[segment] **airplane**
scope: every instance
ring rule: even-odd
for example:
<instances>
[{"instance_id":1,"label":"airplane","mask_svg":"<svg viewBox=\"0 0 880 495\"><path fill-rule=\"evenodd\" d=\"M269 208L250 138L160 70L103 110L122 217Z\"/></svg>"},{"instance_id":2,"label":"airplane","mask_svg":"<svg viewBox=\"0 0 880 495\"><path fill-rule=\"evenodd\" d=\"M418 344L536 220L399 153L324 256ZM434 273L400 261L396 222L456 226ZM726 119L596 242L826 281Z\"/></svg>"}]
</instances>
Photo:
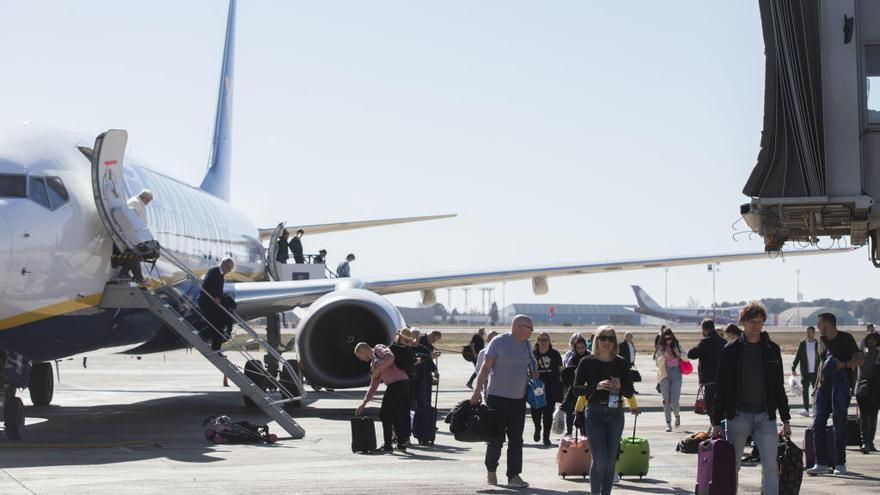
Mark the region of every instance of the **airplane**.
<instances>
[{"instance_id":1,"label":"airplane","mask_svg":"<svg viewBox=\"0 0 880 495\"><path fill-rule=\"evenodd\" d=\"M99 352L151 353L183 348L185 344L155 314L140 308L107 309L99 304L108 284L119 277L110 260L117 234L106 226L107 191L93 181L96 166L115 170L114 194L128 198L147 188L155 194L147 209L143 232L180 263L161 256L154 268L165 284L188 292L186 272L202 275L226 256L235 259L235 270L227 274L224 290L236 298L238 314L245 320L274 315L297 307L308 308L295 333L301 373L313 385L334 388L360 387L368 383L368 373L351 352L356 342L388 343L406 323L386 295L420 291L424 303L436 301L436 289L484 283L531 279L534 294L547 294L549 277L758 259L768 256L764 252L552 265L403 277L325 278L280 281L267 276L275 236L284 228L261 229L230 203L230 158L236 0L229 3L213 137L207 170L198 188L158 172L125 152L126 133L113 130L96 137L29 124L0 128L0 367L0 403L7 434L24 426L24 406L16 390L27 388L35 406L51 404L54 392L52 361ZM426 220L438 217L404 217L393 219L345 222L308 226L316 233ZM115 160L102 160L97 157L112 148L119 154ZM262 240L270 239L268 256ZM794 251L789 256L815 253Z\"/></svg>"},{"instance_id":2,"label":"airplane","mask_svg":"<svg viewBox=\"0 0 880 495\"><path fill-rule=\"evenodd\" d=\"M665 308L659 305L644 289L637 285L631 286L637 301L637 306L632 310L638 313L662 319L671 322L700 324L704 319L709 318L714 320L716 324L726 325L732 323L737 325L739 307L725 307L709 308Z\"/></svg>"}]
</instances>

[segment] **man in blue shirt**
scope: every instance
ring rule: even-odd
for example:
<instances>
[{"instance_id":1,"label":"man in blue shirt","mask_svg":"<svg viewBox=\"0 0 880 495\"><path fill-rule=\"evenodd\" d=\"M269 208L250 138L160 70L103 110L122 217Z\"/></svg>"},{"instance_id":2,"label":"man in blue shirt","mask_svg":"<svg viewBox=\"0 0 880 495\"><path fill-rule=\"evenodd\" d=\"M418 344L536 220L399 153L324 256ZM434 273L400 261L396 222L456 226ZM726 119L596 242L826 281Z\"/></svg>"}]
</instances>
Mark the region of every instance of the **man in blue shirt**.
<instances>
[{"instance_id":1,"label":"man in blue shirt","mask_svg":"<svg viewBox=\"0 0 880 495\"><path fill-rule=\"evenodd\" d=\"M350 277L350 262L355 260L355 254L347 254L345 261L340 262L337 268L337 277L342 278L346 277Z\"/></svg>"},{"instance_id":2,"label":"man in blue shirt","mask_svg":"<svg viewBox=\"0 0 880 495\"><path fill-rule=\"evenodd\" d=\"M494 411L494 418L498 427L498 437L492 439L488 442L485 460L488 484L498 485L496 472L499 462L505 434L508 440L507 457L507 486L511 488L524 488L530 486L519 477L522 470L522 438L525 422L526 390L530 368L533 379L538 377L537 365L528 340L534 329L532 319L526 315L518 315L513 319L510 333L497 336L488 345L471 400L471 404L478 404L482 399L481 391L488 380L486 403Z\"/></svg>"}]
</instances>

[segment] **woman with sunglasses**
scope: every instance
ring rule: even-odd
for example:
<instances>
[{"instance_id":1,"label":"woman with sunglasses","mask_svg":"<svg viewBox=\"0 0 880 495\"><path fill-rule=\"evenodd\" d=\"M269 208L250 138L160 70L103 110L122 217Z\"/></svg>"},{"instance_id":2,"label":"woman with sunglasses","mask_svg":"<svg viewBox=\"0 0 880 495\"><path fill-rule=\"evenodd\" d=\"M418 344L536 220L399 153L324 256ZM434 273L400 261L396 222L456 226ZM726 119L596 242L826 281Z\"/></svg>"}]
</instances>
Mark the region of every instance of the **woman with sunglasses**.
<instances>
[{"instance_id":1,"label":"woman with sunglasses","mask_svg":"<svg viewBox=\"0 0 880 495\"><path fill-rule=\"evenodd\" d=\"M581 360L578 366L575 379L578 394L587 396L585 427L587 436L590 440L593 458L590 473L591 493L606 495L611 493L614 476L614 469L624 425L622 402L624 397L633 397L633 385L631 379L629 362L618 355L618 344L615 330L612 326L606 325L598 328L595 334L592 354L588 355Z\"/></svg>"},{"instance_id":2,"label":"woman with sunglasses","mask_svg":"<svg viewBox=\"0 0 880 495\"><path fill-rule=\"evenodd\" d=\"M552 347L550 336L547 332L541 332L538 337L533 351L536 361L540 379L545 385L546 406L539 409L531 408L531 415L535 427L534 442L540 441L542 437L542 421L543 423L543 444L546 448L552 445L550 438L553 416L555 409L555 404L561 400L562 392L561 371L563 366L561 354Z\"/></svg>"},{"instance_id":3,"label":"woman with sunglasses","mask_svg":"<svg viewBox=\"0 0 880 495\"><path fill-rule=\"evenodd\" d=\"M675 428L680 428L680 397L682 385L682 375L679 362L683 359L681 347L671 328L666 328L662 334L654 354L654 358L657 365L657 381L663 400L664 412L667 425L667 432L672 432L671 412L675 414Z\"/></svg>"}]
</instances>

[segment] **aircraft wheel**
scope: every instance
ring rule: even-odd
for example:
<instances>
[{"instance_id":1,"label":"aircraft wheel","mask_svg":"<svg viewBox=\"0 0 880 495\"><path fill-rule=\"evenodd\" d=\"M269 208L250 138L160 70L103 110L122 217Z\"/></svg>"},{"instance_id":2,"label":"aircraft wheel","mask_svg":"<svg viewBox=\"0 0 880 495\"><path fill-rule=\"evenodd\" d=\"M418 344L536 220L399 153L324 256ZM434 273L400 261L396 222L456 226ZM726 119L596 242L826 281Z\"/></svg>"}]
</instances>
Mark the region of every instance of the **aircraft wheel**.
<instances>
[{"instance_id":1,"label":"aircraft wheel","mask_svg":"<svg viewBox=\"0 0 880 495\"><path fill-rule=\"evenodd\" d=\"M51 403L54 393L54 375L51 363L33 363L28 386L30 397L34 405L39 406L45 406Z\"/></svg>"},{"instance_id":2,"label":"aircraft wheel","mask_svg":"<svg viewBox=\"0 0 880 495\"><path fill-rule=\"evenodd\" d=\"M23 434L25 419L24 405L21 399L16 396L6 401L4 412L4 422L6 437L10 440L20 440Z\"/></svg>"},{"instance_id":3,"label":"aircraft wheel","mask_svg":"<svg viewBox=\"0 0 880 495\"><path fill-rule=\"evenodd\" d=\"M296 393L299 388L296 383L294 378L288 373L286 367L282 367L279 379L280 384L286 389L292 393ZM302 376L301 369L297 360L293 359L286 361L301 378ZM285 407L299 407L303 404L301 400L286 403ZM290 396L282 391L282 395L288 397Z\"/></svg>"}]
</instances>

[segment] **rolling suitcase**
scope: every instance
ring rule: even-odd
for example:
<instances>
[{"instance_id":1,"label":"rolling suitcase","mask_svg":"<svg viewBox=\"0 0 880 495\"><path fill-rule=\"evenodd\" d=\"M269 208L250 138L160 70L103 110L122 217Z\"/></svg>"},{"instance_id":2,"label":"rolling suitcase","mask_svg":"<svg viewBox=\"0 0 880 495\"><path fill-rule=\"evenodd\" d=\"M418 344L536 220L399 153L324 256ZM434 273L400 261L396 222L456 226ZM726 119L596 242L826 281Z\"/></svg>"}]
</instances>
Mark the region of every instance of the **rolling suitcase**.
<instances>
[{"instance_id":1,"label":"rolling suitcase","mask_svg":"<svg viewBox=\"0 0 880 495\"><path fill-rule=\"evenodd\" d=\"M375 450L377 446L374 419L362 416L351 417L352 446L352 453L368 453Z\"/></svg>"},{"instance_id":2,"label":"rolling suitcase","mask_svg":"<svg viewBox=\"0 0 880 495\"><path fill-rule=\"evenodd\" d=\"M694 491L698 495L708 494L715 495L735 495L736 469L733 445L724 438L708 439L700 444L698 455L697 484Z\"/></svg>"},{"instance_id":3,"label":"rolling suitcase","mask_svg":"<svg viewBox=\"0 0 880 495\"><path fill-rule=\"evenodd\" d=\"M790 437L787 436L780 440L777 456L779 479L779 495L796 495L799 493L803 477L804 468L802 452L791 440Z\"/></svg>"},{"instance_id":4,"label":"rolling suitcase","mask_svg":"<svg viewBox=\"0 0 880 495\"><path fill-rule=\"evenodd\" d=\"M621 478L626 475L632 476L637 475L641 478L647 474L649 470L650 449L648 440L644 438L635 437L638 414L634 418L633 436L622 438L620 442L620 447L617 460L615 466L615 470Z\"/></svg>"},{"instance_id":5,"label":"rolling suitcase","mask_svg":"<svg viewBox=\"0 0 880 495\"><path fill-rule=\"evenodd\" d=\"M859 419L857 415L849 415L847 418L847 423L846 446L860 446L862 440Z\"/></svg>"},{"instance_id":6,"label":"rolling suitcase","mask_svg":"<svg viewBox=\"0 0 880 495\"><path fill-rule=\"evenodd\" d=\"M803 450L805 458L805 467L810 468L816 464L813 432L812 425L805 430L804 446ZM832 426L826 426L826 450L825 459L829 467L836 466L836 456L834 432Z\"/></svg>"},{"instance_id":7,"label":"rolling suitcase","mask_svg":"<svg viewBox=\"0 0 880 495\"><path fill-rule=\"evenodd\" d=\"M584 478L589 475L592 457L588 439L585 437L579 439L575 429L575 437L564 436L560 441L556 459L558 470L558 475L563 477L580 475Z\"/></svg>"},{"instance_id":8,"label":"rolling suitcase","mask_svg":"<svg viewBox=\"0 0 880 495\"><path fill-rule=\"evenodd\" d=\"M439 382L435 391L434 403L415 410L412 423L412 433L420 445L433 445L436 437L437 404L439 395Z\"/></svg>"}]
</instances>

